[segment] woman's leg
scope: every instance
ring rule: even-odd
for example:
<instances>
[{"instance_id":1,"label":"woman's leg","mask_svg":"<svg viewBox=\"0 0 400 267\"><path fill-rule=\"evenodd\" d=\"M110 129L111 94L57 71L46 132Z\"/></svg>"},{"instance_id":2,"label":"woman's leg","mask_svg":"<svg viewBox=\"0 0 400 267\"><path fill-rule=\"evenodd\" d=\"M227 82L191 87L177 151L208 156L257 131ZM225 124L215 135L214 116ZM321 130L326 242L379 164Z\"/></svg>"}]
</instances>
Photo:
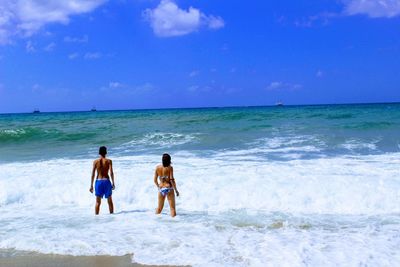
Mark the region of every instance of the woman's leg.
<instances>
[{"instance_id":1,"label":"woman's leg","mask_svg":"<svg viewBox=\"0 0 400 267\"><path fill-rule=\"evenodd\" d=\"M165 197L160 194L162 193L158 193L158 206L156 210L156 214L160 214L162 211L164 205L165 199Z\"/></svg>"},{"instance_id":2,"label":"woman's leg","mask_svg":"<svg viewBox=\"0 0 400 267\"><path fill-rule=\"evenodd\" d=\"M176 216L175 201L175 194L174 190L171 190L168 194L167 196L170 208L171 217L175 217Z\"/></svg>"}]
</instances>

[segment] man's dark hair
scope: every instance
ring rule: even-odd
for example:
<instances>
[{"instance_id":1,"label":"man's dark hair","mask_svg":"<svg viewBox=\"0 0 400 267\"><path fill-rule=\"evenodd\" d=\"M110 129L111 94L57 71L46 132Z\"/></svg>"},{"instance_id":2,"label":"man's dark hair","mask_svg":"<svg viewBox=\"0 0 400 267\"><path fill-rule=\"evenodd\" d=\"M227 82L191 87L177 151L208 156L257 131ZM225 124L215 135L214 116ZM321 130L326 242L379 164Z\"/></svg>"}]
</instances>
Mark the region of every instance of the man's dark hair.
<instances>
[{"instance_id":1,"label":"man's dark hair","mask_svg":"<svg viewBox=\"0 0 400 267\"><path fill-rule=\"evenodd\" d=\"M101 146L99 149L99 155L100 155L104 157L105 157L105 156L107 153L107 148L105 146Z\"/></svg>"}]
</instances>

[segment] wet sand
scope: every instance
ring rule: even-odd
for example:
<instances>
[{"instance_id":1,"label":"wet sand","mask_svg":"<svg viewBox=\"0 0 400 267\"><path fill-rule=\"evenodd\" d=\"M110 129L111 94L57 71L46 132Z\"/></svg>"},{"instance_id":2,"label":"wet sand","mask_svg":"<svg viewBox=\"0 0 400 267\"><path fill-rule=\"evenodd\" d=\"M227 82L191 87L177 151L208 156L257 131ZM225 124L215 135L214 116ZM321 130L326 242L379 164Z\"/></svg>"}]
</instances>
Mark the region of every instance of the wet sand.
<instances>
[{"instance_id":1,"label":"wet sand","mask_svg":"<svg viewBox=\"0 0 400 267\"><path fill-rule=\"evenodd\" d=\"M22 255L6 257L0 257L0 267L11 267L112 267L155 267L155 265L144 265L132 263L132 255L118 256L73 256L46 254L25 254L27 255ZM159 266L168 267L165 265L157 265Z\"/></svg>"}]
</instances>

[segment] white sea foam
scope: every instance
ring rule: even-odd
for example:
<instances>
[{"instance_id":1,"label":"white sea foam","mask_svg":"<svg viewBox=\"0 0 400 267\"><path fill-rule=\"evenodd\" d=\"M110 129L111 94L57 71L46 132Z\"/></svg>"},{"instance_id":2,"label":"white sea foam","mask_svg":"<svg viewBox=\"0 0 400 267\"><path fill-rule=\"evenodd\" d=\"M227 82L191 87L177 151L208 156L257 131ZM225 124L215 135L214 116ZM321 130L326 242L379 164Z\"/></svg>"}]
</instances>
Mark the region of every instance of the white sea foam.
<instances>
[{"instance_id":1,"label":"white sea foam","mask_svg":"<svg viewBox=\"0 0 400 267\"><path fill-rule=\"evenodd\" d=\"M375 150L377 149L377 145L375 144L380 140L376 140L373 142L369 143L363 142L359 140L355 139L349 139L351 140L347 140L344 144L341 145L342 147L351 151L362 149Z\"/></svg>"},{"instance_id":2,"label":"white sea foam","mask_svg":"<svg viewBox=\"0 0 400 267\"><path fill-rule=\"evenodd\" d=\"M240 153L226 157L222 154L206 157L199 157L189 153L173 155L175 173L181 197L177 199L178 216L172 220L165 213L162 217L152 214L156 204L156 191L153 181L154 166L158 163L160 155L114 157L117 186L113 196L117 213L113 216L106 216L106 204L102 208L102 215L98 217L93 216L94 197L89 193L91 160L62 159L27 163L10 163L0 165L0 248L78 255L95 255L99 254L120 255L134 252L134 260L141 263L154 264L190 264L195 266L400 266L400 205L399 154L326 158L309 160L271 161Z\"/></svg>"},{"instance_id":3,"label":"white sea foam","mask_svg":"<svg viewBox=\"0 0 400 267\"><path fill-rule=\"evenodd\" d=\"M123 144L115 149L127 149L132 148L139 149L144 146L147 150L149 146L154 146L158 147L169 148L175 146L177 146L196 141L198 134L191 134L169 133L165 133L158 132L146 134L142 137Z\"/></svg>"},{"instance_id":4,"label":"white sea foam","mask_svg":"<svg viewBox=\"0 0 400 267\"><path fill-rule=\"evenodd\" d=\"M250 151L246 150L241 151L245 153L248 153L254 150L259 152L270 153L278 153L283 156L293 154L296 152L320 152L323 147L325 147L325 143L317 137L313 136L304 135L302 136L295 136L279 137L263 138L249 144L254 148Z\"/></svg>"},{"instance_id":5,"label":"white sea foam","mask_svg":"<svg viewBox=\"0 0 400 267\"><path fill-rule=\"evenodd\" d=\"M0 134L4 134L14 136L24 134L27 132L23 129L0 129Z\"/></svg>"}]
</instances>

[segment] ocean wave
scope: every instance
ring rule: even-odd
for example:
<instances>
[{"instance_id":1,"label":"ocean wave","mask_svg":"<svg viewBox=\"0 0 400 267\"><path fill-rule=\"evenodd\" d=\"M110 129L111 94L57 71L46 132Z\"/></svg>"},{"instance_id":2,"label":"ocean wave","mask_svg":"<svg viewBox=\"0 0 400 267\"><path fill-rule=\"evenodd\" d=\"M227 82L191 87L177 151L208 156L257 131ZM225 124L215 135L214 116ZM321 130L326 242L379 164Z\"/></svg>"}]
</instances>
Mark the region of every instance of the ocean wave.
<instances>
[{"instance_id":1,"label":"ocean wave","mask_svg":"<svg viewBox=\"0 0 400 267\"><path fill-rule=\"evenodd\" d=\"M28 142L35 141L81 141L85 141L98 135L96 132L85 131L75 132L66 132L61 130L55 129L49 129L30 127L24 127L26 128L8 129L0 129L0 143L10 143L15 144Z\"/></svg>"},{"instance_id":2,"label":"ocean wave","mask_svg":"<svg viewBox=\"0 0 400 267\"><path fill-rule=\"evenodd\" d=\"M190 153L182 156L173 156L173 160L176 165L176 175L185 197L179 207L185 210L220 211L241 208L260 210L308 213L368 214L400 212L398 205L400 184L396 177L399 154L329 158L322 158L310 160L267 161L262 157L252 156L251 160L247 160L249 156L243 153L198 157ZM87 181L80 179L70 179L70 177L86 177L91 165L91 161L65 159L30 163L14 163L2 164L2 175L0 181L0 205L29 205L34 202L40 205L67 205L72 204L81 206L92 202L90 196L86 194ZM154 166L159 162L159 154L150 156L130 156L113 158L119 185L117 197L120 205L126 207L152 209L154 204L148 196L153 190L152 178ZM71 198L64 194L65 186L70 187L69 191L74 192L80 197ZM206 178L209 182L202 184L202 191L195 190L199 182ZM203 190L214 197L202 198ZM28 177L42 177L39 181ZM264 201L265 195L269 195L269 201ZM51 191L51 202L47 201ZM44 177L42 172L43 169L47 170ZM64 181L61 185L58 181Z\"/></svg>"},{"instance_id":3,"label":"ocean wave","mask_svg":"<svg viewBox=\"0 0 400 267\"><path fill-rule=\"evenodd\" d=\"M88 140L88 138L92 138L97 136L99 134L95 132L78 132L76 133L64 133L58 136L53 136L55 137L60 141L75 141L84 140Z\"/></svg>"},{"instance_id":4,"label":"ocean wave","mask_svg":"<svg viewBox=\"0 0 400 267\"><path fill-rule=\"evenodd\" d=\"M345 119L349 119L354 117L354 114L350 113L345 113L343 114L331 114L326 116L327 119L338 119L336 120Z\"/></svg>"},{"instance_id":5,"label":"ocean wave","mask_svg":"<svg viewBox=\"0 0 400 267\"><path fill-rule=\"evenodd\" d=\"M5 129L0 129L0 142L4 142L27 141L37 139L42 139L49 136L50 135L57 135L59 131L53 130L46 130L38 128L30 127L25 127L27 128Z\"/></svg>"},{"instance_id":6,"label":"ocean wave","mask_svg":"<svg viewBox=\"0 0 400 267\"><path fill-rule=\"evenodd\" d=\"M356 123L345 125L344 124L343 128L352 129L370 130L377 129L386 129L396 125L396 124L389 122L359 122L361 123Z\"/></svg>"},{"instance_id":7,"label":"ocean wave","mask_svg":"<svg viewBox=\"0 0 400 267\"><path fill-rule=\"evenodd\" d=\"M116 150L126 149L133 148L141 148L146 149L156 147L165 148L169 148L174 146L178 146L189 143L194 142L198 140L200 134L190 134L170 133L166 133L156 132L154 133L148 133L143 136L133 140L125 143L117 147Z\"/></svg>"},{"instance_id":8,"label":"ocean wave","mask_svg":"<svg viewBox=\"0 0 400 267\"><path fill-rule=\"evenodd\" d=\"M377 149L377 143L381 140L377 140L370 142L364 142L360 140L354 139L350 139L345 142L346 143L339 145L342 147L348 150L353 151L358 151L366 149L372 151L378 150Z\"/></svg>"},{"instance_id":9,"label":"ocean wave","mask_svg":"<svg viewBox=\"0 0 400 267\"><path fill-rule=\"evenodd\" d=\"M222 153L235 154L246 154L248 155L256 153L272 154L270 153L278 154L282 157L291 158L297 158L300 152L304 154L312 152L321 152L326 146L325 142L316 136L306 135L300 136L295 136L277 137L277 136L266 138L261 138L255 141L251 142L247 144L250 149L244 150L231 150L225 151Z\"/></svg>"}]
</instances>

